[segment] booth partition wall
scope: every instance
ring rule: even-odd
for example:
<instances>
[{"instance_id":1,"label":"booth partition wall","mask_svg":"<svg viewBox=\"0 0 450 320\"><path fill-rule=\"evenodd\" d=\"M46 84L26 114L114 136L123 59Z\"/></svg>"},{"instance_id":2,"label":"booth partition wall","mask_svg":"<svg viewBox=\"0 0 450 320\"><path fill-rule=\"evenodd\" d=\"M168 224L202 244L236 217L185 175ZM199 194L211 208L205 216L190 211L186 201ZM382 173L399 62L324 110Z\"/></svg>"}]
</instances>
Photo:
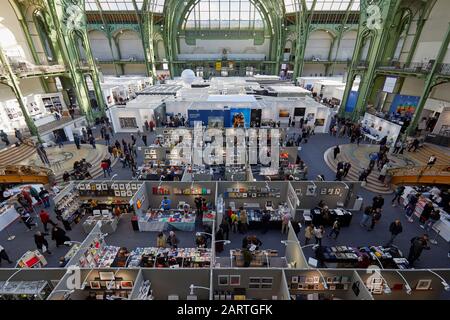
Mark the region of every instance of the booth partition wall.
<instances>
[{"instance_id":1,"label":"booth partition wall","mask_svg":"<svg viewBox=\"0 0 450 320\"><path fill-rule=\"evenodd\" d=\"M131 267L125 262L125 267L81 267L86 255L107 244L109 238L103 233L100 221L90 232L64 268L24 269L0 269L0 294L2 299L82 300L106 298L116 300L314 300L444 299L448 295L450 274L449 270L407 270L381 269L375 265L365 269L339 268L316 268L311 258L307 261L299 240L291 225L282 249L277 256L271 256L269 250L264 250L262 257L267 262L257 267L252 265L245 267L235 265L232 255L216 257L215 246L211 246L211 263L188 268L183 265L161 268L156 264L152 267ZM331 209L341 209L352 212L356 201L360 182L315 182L311 181L291 182L194 182L190 183L147 181L139 183L129 199L129 204L137 217L144 217L148 210L157 208L165 196L170 198L174 206L180 202L195 206L194 198L199 194L213 204L216 213L211 232L211 243L215 243L215 231L220 223L225 209L229 206L257 206L263 208L270 205L275 208L282 204L293 213L293 223L297 223L308 208L315 207L320 200L325 200Z\"/></svg>"}]
</instances>

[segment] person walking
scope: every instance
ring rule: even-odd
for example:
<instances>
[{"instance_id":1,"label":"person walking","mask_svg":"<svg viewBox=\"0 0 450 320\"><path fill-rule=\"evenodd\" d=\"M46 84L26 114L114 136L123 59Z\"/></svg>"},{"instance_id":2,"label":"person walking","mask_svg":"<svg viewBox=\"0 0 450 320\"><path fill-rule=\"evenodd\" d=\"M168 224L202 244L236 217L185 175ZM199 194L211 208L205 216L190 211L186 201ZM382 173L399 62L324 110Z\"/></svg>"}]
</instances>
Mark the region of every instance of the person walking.
<instances>
[{"instance_id":1,"label":"person walking","mask_svg":"<svg viewBox=\"0 0 450 320\"><path fill-rule=\"evenodd\" d=\"M305 235L304 233L305 239L305 246L308 245L314 234L314 229L312 225L313 224L310 224L306 226L305 231Z\"/></svg>"},{"instance_id":2,"label":"person walking","mask_svg":"<svg viewBox=\"0 0 450 320\"><path fill-rule=\"evenodd\" d=\"M334 149L333 150L334 158L335 160L337 156L340 152L340 148L339 145L336 145Z\"/></svg>"},{"instance_id":3,"label":"person walking","mask_svg":"<svg viewBox=\"0 0 450 320\"><path fill-rule=\"evenodd\" d=\"M24 210L21 214L20 212L20 217L23 223L24 223L28 230L27 231L33 230L32 229L32 228L37 226L37 223L35 223L29 212Z\"/></svg>"},{"instance_id":4,"label":"person walking","mask_svg":"<svg viewBox=\"0 0 450 320\"><path fill-rule=\"evenodd\" d=\"M395 191L394 196L394 197L391 202L393 207L397 206L396 205L395 203L396 201L398 205L400 205L400 201L405 189L405 186L398 186Z\"/></svg>"},{"instance_id":5,"label":"person walking","mask_svg":"<svg viewBox=\"0 0 450 320\"><path fill-rule=\"evenodd\" d=\"M233 212L231 215L231 228L233 233L237 233L238 231L238 224L239 218L236 212Z\"/></svg>"},{"instance_id":6,"label":"person walking","mask_svg":"<svg viewBox=\"0 0 450 320\"><path fill-rule=\"evenodd\" d=\"M16 139L19 140L20 143L23 143L23 136L21 132L16 127L14 130Z\"/></svg>"},{"instance_id":7,"label":"person walking","mask_svg":"<svg viewBox=\"0 0 450 320\"><path fill-rule=\"evenodd\" d=\"M173 249L177 249L180 241L179 240L176 235L174 231L170 231L169 236L167 239L167 244Z\"/></svg>"},{"instance_id":8,"label":"person walking","mask_svg":"<svg viewBox=\"0 0 450 320\"><path fill-rule=\"evenodd\" d=\"M341 225L339 219L336 219L333 224L332 227L332 229L328 237L332 238L334 234L334 238L332 239L336 240L339 235L341 227Z\"/></svg>"},{"instance_id":9,"label":"person walking","mask_svg":"<svg viewBox=\"0 0 450 320\"><path fill-rule=\"evenodd\" d=\"M100 165L103 171L104 177L105 179L107 175L110 177L110 174L109 165L105 158L104 160L102 160Z\"/></svg>"},{"instance_id":10,"label":"person walking","mask_svg":"<svg viewBox=\"0 0 450 320\"><path fill-rule=\"evenodd\" d=\"M39 231L34 235L34 240L38 250L42 252L42 253L46 253L50 254L52 253L48 250L49 246L48 242L45 237L46 235L47 237L48 233L43 233Z\"/></svg>"},{"instance_id":11,"label":"person walking","mask_svg":"<svg viewBox=\"0 0 450 320\"><path fill-rule=\"evenodd\" d=\"M287 235L289 227L289 222L291 221L292 217L290 213L288 212L286 212L282 217L282 225L281 232L282 234L286 233Z\"/></svg>"},{"instance_id":12,"label":"person walking","mask_svg":"<svg viewBox=\"0 0 450 320\"><path fill-rule=\"evenodd\" d=\"M230 223L226 217L223 217L222 222L220 225L221 230L222 229L224 237L224 240L229 240Z\"/></svg>"},{"instance_id":13,"label":"person walking","mask_svg":"<svg viewBox=\"0 0 450 320\"><path fill-rule=\"evenodd\" d=\"M408 149L408 152L411 152L411 149L414 149L413 152L417 152L416 151L419 146L420 142L417 138L415 138Z\"/></svg>"},{"instance_id":14,"label":"person walking","mask_svg":"<svg viewBox=\"0 0 450 320\"><path fill-rule=\"evenodd\" d=\"M373 230L375 226L381 219L382 214L381 213L381 209L379 208L375 208L377 209L373 209L371 224L368 230L369 231L373 231Z\"/></svg>"},{"instance_id":15,"label":"person walking","mask_svg":"<svg viewBox=\"0 0 450 320\"><path fill-rule=\"evenodd\" d=\"M367 206L364 210L364 212L362 218L360 222L361 227L367 228L368 227L367 224L372 217L373 210L371 206Z\"/></svg>"},{"instance_id":16,"label":"person walking","mask_svg":"<svg viewBox=\"0 0 450 320\"><path fill-rule=\"evenodd\" d=\"M419 258L422 253L423 250L430 250L430 246L428 244L429 238L428 234L425 234L419 237L415 237L410 240L411 244L408 256L408 259L410 267L414 267L414 265L415 261Z\"/></svg>"},{"instance_id":17,"label":"person walking","mask_svg":"<svg viewBox=\"0 0 450 320\"><path fill-rule=\"evenodd\" d=\"M345 162L343 168L343 176L344 178L347 177L348 174L351 168L351 163L349 162Z\"/></svg>"},{"instance_id":18,"label":"person walking","mask_svg":"<svg viewBox=\"0 0 450 320\"><path fill-rule=\"evenodd\" d=\"M12 265L13 261L11 261L6 251L3 246L0 245L0 265L2 260L6 260L10 265L11 263Z\"/></svg>"},{"instance_id":19,"label":"person walking","mask_svg":"<svg viewBox=\"0 0 450 320\"><path fill-rule=\"evenodd\" d=\"M65 231L61 228L57 226L55 226L52 231L52 241L53 239L56 243L56 247L59 247L60 245L64 245L66 241L70 241L70 238L67 236Z\"/></svg>"},{"instance_id":20,"label":"person walking","mask_svg":"<svg viewBox=\"0 0 450 320\"><path fill-rule=\"evenodd\" d=\"M399 219L397 219L391 223L389 227L389 231L391 234L391 236L389 240L385 245L385 247L390 247L393 243L395 238L401 233L402 233L403 229L402 225Z\"/></svg>"},{"instance_id":21,"label":"person walking","mask_svg":"<svg viewBox=\"0 0 450 320\"><path fill-rule=\"evenodd\" d=\"M39 216L41 221L42 222L44 227L44 231L46 232L48 231L48 227L47 227L49 223L54 227L56 226L56 223L52 221L48 212L43 209L40 212Z\"/></svg>"},{"instance_id":22,"label":"person walking","mask_svg":"<svg viewBox=\"0 0 450 320\"><path fill-rule=\"evenodd\" d=\"M89 138L89 143L92 145L93 149L96 149L96 145L95 138L92 134Z\"/></svg>"},{"instance_id":23,"label":"person walking","mask_svg":"<svg viewBox=\"0 0 450 320\"><path fill-rule=\"evenodd\" d=\"M324 227L322 225L318 227L314 227L314 232L316 246L317 244L320 248L322 245L322 239L325 233Z\"/></svg>"},{"instance_id":24,"label":"person walking","mask_svg":"<svg viewBox=\"0 0 450 320\"><path fill-rule=\"evenodd\" d=\"M107 147L108 146L110 145L110 135L109 133L105 131L104 135L104 139Z\"/></svg>"},{"instance_id":25,"label":"person walking","mask_svg":"<svg viewBox=\"0 0 450 320\"><path fill-rule=\"evenodd\" d=\"M264 210L264 212L261 219L262 223L262 233L264 234L268 232L271 218L271 215L268 210Z\"/></svg>"}]
</instances>

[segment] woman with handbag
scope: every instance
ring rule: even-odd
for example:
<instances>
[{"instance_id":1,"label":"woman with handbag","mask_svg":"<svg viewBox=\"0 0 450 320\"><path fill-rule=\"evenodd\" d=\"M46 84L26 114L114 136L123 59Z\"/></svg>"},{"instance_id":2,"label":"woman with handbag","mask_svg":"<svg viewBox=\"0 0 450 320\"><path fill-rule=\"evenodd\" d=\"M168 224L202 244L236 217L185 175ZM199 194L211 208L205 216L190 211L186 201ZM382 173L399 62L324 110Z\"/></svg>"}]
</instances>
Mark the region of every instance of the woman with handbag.
<instances>
[{"instance_id":1,"label":"woman with handbag","mask_svg":"<svg viewBox=\"0 0 450 320\"><path fill-rule=\"evenodd\" d=\"M39 231L37 232L36 232L34 236L34 240L38 249L39 250L43 253L47 253L50 254L52 253L48 250L49 246L47 241L45 238L46 235L48 235L48 233L43 233Z\"/></svg>"}]
</instances>

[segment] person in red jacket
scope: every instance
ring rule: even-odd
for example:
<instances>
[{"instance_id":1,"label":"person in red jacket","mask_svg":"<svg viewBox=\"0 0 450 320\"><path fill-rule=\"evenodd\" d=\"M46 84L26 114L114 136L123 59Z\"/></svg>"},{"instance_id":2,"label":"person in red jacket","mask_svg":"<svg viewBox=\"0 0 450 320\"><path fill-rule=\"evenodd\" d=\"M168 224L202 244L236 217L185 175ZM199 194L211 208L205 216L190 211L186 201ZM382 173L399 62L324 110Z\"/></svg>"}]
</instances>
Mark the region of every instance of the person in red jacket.
<instances>
[{"instance_id":1,"label":"person in red jacket","mask_svg":"<svg viewBox=\"0 0 450 320\"><path fill-rule=\"evenodd\" d=\"M51 220L50 215L46 211L42 209L39 215L41 222L43 223L44 229L47 233L48 229L47 226L49 222L51 225L56 226L56 223L55 223Z\"/></svg>"},{"instance_id":2,"label":"person in red jacket","mask_svg":"<svg viewBox=\"0 0 450 320\"><path fill-rule=\"evenodd\" d=\"M103 161L102 159L101 165L100 165L103 171L104 176L106 179L106 175L110 176L109 164L105 158Z\"/></svg>"}]
</instances>

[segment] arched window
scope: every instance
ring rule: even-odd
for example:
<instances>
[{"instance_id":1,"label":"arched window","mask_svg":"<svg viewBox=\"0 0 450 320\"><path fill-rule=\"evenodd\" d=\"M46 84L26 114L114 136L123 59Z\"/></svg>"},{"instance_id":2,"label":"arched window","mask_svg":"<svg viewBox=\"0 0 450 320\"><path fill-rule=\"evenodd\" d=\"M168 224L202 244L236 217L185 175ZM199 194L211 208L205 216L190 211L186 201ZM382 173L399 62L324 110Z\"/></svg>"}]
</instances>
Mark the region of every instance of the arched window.
<instances>
[{"instance_id":1,"label":"arched window","mask_svg":"<svg viewBox=\"0 0 450 320\"><path fill-rule=\"evenodd\" d=\"M48 28L46 27L45 20L41 11L36 11L34 15L34 19L37 31L38 31L39 37L47 59L50 62L54 61L54 54L52 45L50 40L48 36Z\"/></svg>"},{"instance_id":2,"label":"arched window","mask_svg":"<svg viewBox=\"0 0 450 320\"><path fill-rule=\"evenodd\" d=\"M248 29L264 29L264 21L262 15L259 10L252 1L248 0L200 0L191 8L186 21L185 29L222 29Z\"/></svg>"}]
</instances>

